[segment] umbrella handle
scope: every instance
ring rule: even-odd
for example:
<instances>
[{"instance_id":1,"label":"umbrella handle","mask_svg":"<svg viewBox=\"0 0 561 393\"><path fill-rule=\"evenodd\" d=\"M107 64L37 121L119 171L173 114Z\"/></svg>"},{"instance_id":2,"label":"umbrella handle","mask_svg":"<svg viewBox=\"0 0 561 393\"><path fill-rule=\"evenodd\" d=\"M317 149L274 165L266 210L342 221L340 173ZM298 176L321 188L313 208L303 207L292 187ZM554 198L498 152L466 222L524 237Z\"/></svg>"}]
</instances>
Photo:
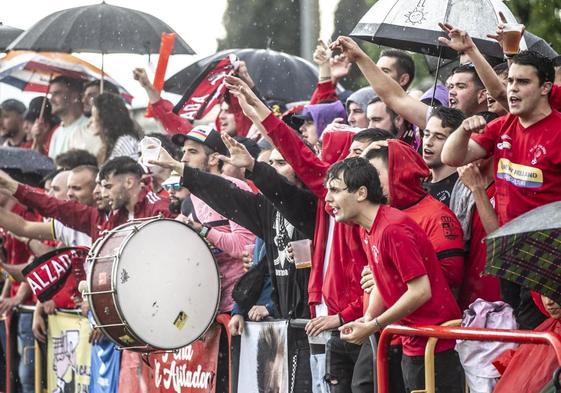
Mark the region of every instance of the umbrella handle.
<instances>
[{"instance_id":1,"label":"umbrella handle","mask_svg":"<svg viewBox=\"0 0 561 393\"><path fill-rule=\"evenodd\" d=\"M443 47L444 46L440 45L439 50L439 54L437 63L437 67L435 71L435 79L434 84L433 91L430 104L431 108L434 106L434 102L437 85L439 73L440 72L443 49Z\"/></svg>"},{"instance_id":2,"label":"umbrella handle","mask_svg":"<svg viewBox=\"0 0 561 393\"><path fill-rule=\"evenodd\" d=\"M48 99L48 95L50 90L53 74L50 74L46 92L44 98L42 102L40 111L38 119L43 119L46 103Z\"/></svg>"}]
</instances>

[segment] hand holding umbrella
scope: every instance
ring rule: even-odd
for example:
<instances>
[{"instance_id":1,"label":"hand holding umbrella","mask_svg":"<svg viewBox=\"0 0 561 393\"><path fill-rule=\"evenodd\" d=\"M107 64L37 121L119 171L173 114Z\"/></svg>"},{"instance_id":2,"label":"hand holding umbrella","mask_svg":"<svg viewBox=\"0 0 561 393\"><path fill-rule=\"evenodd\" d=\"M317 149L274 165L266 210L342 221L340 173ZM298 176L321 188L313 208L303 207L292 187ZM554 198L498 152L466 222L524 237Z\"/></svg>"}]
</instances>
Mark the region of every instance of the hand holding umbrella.
<instances>
[{"instance_id":1,"label":"hand holding umbrella","mask_svg":"<svg viewBox=\"0 0 561 393\"><path fill-rule=\"evenodd\" d=\"M13 179L5 172L1 170L0 171L0 192L10 196L14 194L17 190L19 183Z\"/></svg>"}]
</instances>

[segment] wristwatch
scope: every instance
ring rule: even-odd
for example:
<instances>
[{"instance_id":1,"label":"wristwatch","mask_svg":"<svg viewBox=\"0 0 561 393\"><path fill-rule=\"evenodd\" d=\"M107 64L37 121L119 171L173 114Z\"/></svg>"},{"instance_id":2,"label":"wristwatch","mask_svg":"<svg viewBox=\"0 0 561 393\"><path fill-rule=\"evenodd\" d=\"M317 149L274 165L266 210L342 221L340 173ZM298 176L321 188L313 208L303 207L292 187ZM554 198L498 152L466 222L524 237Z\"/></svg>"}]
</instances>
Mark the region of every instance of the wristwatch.
<instances>
[{"instance_id":1,"label":"wristwatch","mask_svg":"<svg viewBox=\"0 0 561 393\"><path fill-rule=\"evenodd\" d=\"M203 238L206 238L210 230L210 228L206 226L203 225L199 233Z\"/></svg>"}]
</instances>

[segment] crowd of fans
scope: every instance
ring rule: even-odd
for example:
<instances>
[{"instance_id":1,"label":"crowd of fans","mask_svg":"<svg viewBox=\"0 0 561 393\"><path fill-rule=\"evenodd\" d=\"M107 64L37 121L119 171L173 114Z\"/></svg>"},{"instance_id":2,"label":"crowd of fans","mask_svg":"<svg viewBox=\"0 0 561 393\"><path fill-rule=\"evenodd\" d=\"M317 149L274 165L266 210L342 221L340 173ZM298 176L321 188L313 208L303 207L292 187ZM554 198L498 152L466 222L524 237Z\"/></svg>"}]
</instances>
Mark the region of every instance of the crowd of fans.
<instances>
[{"instance_id":1,"label":"crowd of fans","mask_svg":"<svg viewBox=\"0 0 561 393\"><path fill-rule=\"evenodd\" d=\"M154 116L162 123L168 134L153 135L163 142L159 158L148 167L139 164L139 142L143 135L114 86L105 81L103 94L97 81L86 84L63 76L52 79L49 98L35 98L27 107L12 98L1 103L0 137L3 145L33 149L52 158L58 169L44 179L43 191L0 173L0 225L3 229L2 267L9 272L0 300L0 313L7 313L19 305L36 305L33 316L20 313L17 327L20 357L19 376L23 392L33 392L33 337L44 342L48 328L44 317L59 308L82 308L87 315L88 307L80 297L36 303L27 284L21 281L21 268L31 259L61 246L89 246L104 233L131 219L161 215L183 221L208 241L219 267L222 289L219 313L231 313L230 335L243 335L245 320L309 318L305 329L292 328L289 358L298 362L290 377L295 392L375 392L373 339L387 324L436 325L473 313L480 301L503 301L512 307L515 325L522 329L558 330L559 305L549 299L532 296L529 290L484 274L487 234L531 209L561 199L561 151L556 142L561 131L561 94L552 60L527 50L492 67L467 34L449 27L443 43L462 54L461 63L444 82L420 95L408 90L416 77L412 56L399 50L385 50L375 64L352 39L342 36L329 47L319 44L313 56L319 68L319 84L307 105L272 110L260 96L242 61L235 75L226 77L226 89L215 124L195 125L173 113L171 103L161 98L142 69L134 69L134 77L147 92ZM484 382L497 392L512 391L512 377L529 392L544 385L556 367L552 352L540 353L540 370L522 370L533 348L522 348L501 370L504 376L482 382L463 362L452 340L439 340L435 358L437 392L462 392L465 374L471 387ZM407 392L424 388L424 338L398 337L391 342L389 361L391 392ZM370 84L341 101L336 92L337 83L355 63ZM260 289L258 298L233 301L232 290L244 273L260 267L262 272L252 284ZM311 267L296 268L291 241L312 240ZM114 345L93 329L91 344L105 348Z\"/></svg>"}]
</instances>

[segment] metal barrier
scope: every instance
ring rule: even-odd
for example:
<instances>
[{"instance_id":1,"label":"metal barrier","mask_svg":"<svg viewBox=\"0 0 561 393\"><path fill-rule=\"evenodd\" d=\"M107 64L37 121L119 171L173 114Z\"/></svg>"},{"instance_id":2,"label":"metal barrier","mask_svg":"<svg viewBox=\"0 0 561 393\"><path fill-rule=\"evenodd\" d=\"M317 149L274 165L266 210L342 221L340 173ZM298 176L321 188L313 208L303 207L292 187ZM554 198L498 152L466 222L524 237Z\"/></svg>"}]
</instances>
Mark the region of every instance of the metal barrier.
<instances>
[{"instance_id":1,"label":"metal barrier","mask_svg":"<svg viewBox=\"0 0 561 393\"><path fill-rule=\"evenodd\" d=\"M547 344L552 345L561 366L561 336L555 333L513 330L490 329L437 326L412 327L397 325L390 325L383 329L379 340L377 358L378 359L377 368L378 393L388 393L388 364L380 359L387 359L388 355L390 342L393 335L414 336L453 340L490 341L541 344Z\"/></svg>"}]
</instances>

